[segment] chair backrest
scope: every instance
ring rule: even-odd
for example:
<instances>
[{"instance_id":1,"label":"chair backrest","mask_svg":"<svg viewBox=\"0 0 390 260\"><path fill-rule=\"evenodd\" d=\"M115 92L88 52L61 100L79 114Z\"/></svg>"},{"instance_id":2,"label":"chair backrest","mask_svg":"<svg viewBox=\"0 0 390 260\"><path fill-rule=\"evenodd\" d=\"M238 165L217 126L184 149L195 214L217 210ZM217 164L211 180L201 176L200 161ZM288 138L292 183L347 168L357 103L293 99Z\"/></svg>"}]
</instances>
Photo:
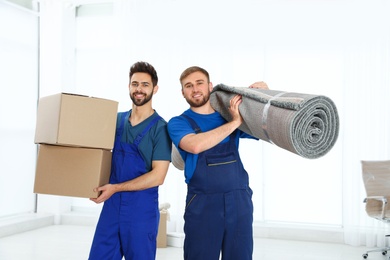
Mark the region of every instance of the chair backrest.
<instances>
[{"instance_id":1,"label":"chair backrest","mask_svg":"<svg viewBox=\"0 0 390 260\"><path fill-rule=\"evenodd\" d=\"M388 203L384 205L382 201L374 199L370 199L366 201L366 212L369 216L385 222L390 222L390 207L388 206L390 201L390 160L386 161L361 161L362 165L362 174L364 184L366 191L367 197L378 196L387 198Z\"/></svg>"},{"instance_id":2,"label":"chair backrest","mask_svg":"<svg viewBox=\"0 0 390 260\"><path fill-rule=\"evenodd\" d=\"M372 196L381 196L390 197L390 159L385 161L361 161L362 165L362 174L364 184L366 191L367 197Z\"/></svg>"}]
</instances>

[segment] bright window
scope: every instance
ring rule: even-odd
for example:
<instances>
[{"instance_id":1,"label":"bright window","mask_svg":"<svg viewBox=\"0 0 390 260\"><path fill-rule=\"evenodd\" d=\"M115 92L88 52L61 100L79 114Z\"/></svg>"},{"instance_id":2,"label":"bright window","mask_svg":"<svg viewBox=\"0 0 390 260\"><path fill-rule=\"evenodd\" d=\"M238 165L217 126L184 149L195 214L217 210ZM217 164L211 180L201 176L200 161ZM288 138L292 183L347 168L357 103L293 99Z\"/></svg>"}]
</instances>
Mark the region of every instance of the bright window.
<instances>
[{"instance_id":1,"label":"bright window","mask_svg":"<svg viewBox=\"0 0 390 260\"><path fill-rule=\"evenodd\" d=\"M0 156L1 160L0 169L0 217L33 211L35 206L35 197L33 190L35 172L36 148L34 142L36 111L38 92L38 16L33 12L15 5L0 2L0 69L1 73L0 82L1 87L0 104Z\"/></svg>"}]
</instances>

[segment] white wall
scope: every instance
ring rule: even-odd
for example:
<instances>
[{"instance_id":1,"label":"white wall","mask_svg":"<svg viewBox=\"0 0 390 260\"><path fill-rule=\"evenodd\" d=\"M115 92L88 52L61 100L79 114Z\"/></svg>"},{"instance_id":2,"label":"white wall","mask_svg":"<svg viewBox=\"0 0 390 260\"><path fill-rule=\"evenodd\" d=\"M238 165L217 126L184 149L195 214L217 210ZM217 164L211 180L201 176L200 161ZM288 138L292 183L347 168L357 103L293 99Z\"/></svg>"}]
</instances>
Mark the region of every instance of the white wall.
<instances>
[{"instance_id":1,"label":"white wall","mask_svg":"<svg viewBox=\"0 0 390 260\"><path fill-rule=\"evenodd\" d=\"M38 92L38 14L0 1L0 84L1 88L0 103L0 217L33 211L35 206L35 197L32 191L34 177L36 154L36 148L34 141L36 111Z\"/></svg>"},{"instance_id":2,"label":"white wall","mask_svg":"<svg viewBox=\"0 0 390 260\"><path fill-rule=\"evenodd\" d=\"M361 90L355 100L366 98L364 88L373 88L381 100L389 100L387 62L379 65L382 70L370 71L369 59L359 61L359 57L371 57L367 50L380 57L388 45L388 18L389 4L384 1L308 1L302 0L282 1L208 1L142 0L116 1L112 4L104 4L94 11L81 14L77 21L73 18L77 7L82 2L61 2L41 1L42 20L41 57L41 96L61 91L78 92L120 101L120 110L130 109L130 102L127 91L129 65L139 60L150 61L158 71L160 89L154 99L154 107L166 119L179 114L188 107L180 93L179 75L187 66L198 65L208 69L213 84L224 83L229 85L246 86L258 80L265 80L272 89L296 92L326 95L334 101L339 110L341 125L339 141L328 155L316 160L307 160L264 142L242 142L240 150L254 190L255 220L264 223L296 223L313 225L317 224L340 227L345 224L345 217L350 205L346 201L361 200L363 195L362 186L357 186L356 196L349 200L345 178L353 173L359 174L359 158L374 156L369 145L359 146L359 140L367 137L359 135L351 137L351 127L364 120L353 113L355 109L363 113L358 102L353 102L351 94L355 86ZM180 229L184 203L185 187L183 173L171 167L165 183L160 190L160 201L172 203L171 214L177 222L176 228ZM91 202L83 200L40 196L38 209L58 214L69 209L73 206L97 209ZM383 158L389 155L390 145L388 134L377 132L381 135L374 145L385 146L380 150ZM363 75L370 79L376 78L375 84L365 85L357 79ZM376 129L361 128L373 135ZM364 211L359 209L358 215L364 215Z\"/></svg>"},{"instance_id":3,"label":"white wall","mask_svg":"<svg viewBox=\"0 0 390 260\"><path fill-rule=\"evenodd\" d=\"M150 61L156 68L160 78L159 82L160 90L154 98L154 106L161 115L168 120L189 108L180 93L179 75L187 66L198 65L206 68L210 73L212 82L245 87L258 80L265 80L274 89L295 92L329 95L337 104L341 101L343 77L342 73L343 51L346 41L337 42L334 38L342 34L337 23L324 21L327 11L334 12L335 3L328 4L323 2L311 3L297 1L293 4L284 2L242 1L239 5L231 1L197 2L196 6L184 1L121 1L106 9L107 13L96 12L85 13L77 19L77 55L76 91L120 100L120 110L128 110L131 104L127 93L128 71L131 64L139 60ZM313 161L307 160L263 142L243 142L241 146L242 158L251 177L251 185L254 190L255 220L263 222L293 222L342 226L342 183L340 161L341 148L338 144L331 153L324 158ZM170 202L172 215L179 223L182 219L185 192L183 173L171 167L166 181L160 190L160 200ZM335 191L330 197L327 190L330 184ZM345 18L337 12L335 19L341 21ZM100 5L88 8L104 8ZM176 187L178 192L172 192Z\"/></svg>"}]
</instances>

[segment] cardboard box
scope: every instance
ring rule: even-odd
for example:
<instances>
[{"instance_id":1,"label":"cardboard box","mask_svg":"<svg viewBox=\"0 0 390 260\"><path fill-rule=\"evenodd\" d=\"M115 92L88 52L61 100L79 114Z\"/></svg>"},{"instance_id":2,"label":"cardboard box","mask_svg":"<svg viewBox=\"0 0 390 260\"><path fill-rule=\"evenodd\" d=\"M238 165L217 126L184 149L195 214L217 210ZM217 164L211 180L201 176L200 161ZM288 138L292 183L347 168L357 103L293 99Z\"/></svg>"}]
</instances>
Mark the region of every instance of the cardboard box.
<instances>
[{"instance_id":1,"label":"cardboard box","mask_svg":"<svg viewBox=\"0 0 390 260\"><path fill-rule=\"evenodd\" d=\"M160 217L158 230L157 241L157 248L163 248L167 247L167 211L163 210L165 211L160 211Z\"/></svg>"},{"instance_id":2,"label":"cardboard box","mask_svg":"<svg viewBox=\"0 0 390 260\"><path fill-rule=\"evenodd\" d=\"M52 144L68 146L98 148L112 150L115 136L117 114L118 106L118 102L110 100L79 95L63 93L57 94L40 98L38 106L37 119L35 137L35 143Z\"/></svg>"},{"instance_id":3,"label":"cardboard box","mask_svg":"<svg viewBox=\"0 0 390 260\"><path fill-rule=\"evenodd\" d=\"M108 183L110 174L112 153L108 150L100 149L84 148L50 145L41 144L39 148L34 188L34 193L90 198L96 198L99 194L92 189Z\"/></svg>"}]
</instances>

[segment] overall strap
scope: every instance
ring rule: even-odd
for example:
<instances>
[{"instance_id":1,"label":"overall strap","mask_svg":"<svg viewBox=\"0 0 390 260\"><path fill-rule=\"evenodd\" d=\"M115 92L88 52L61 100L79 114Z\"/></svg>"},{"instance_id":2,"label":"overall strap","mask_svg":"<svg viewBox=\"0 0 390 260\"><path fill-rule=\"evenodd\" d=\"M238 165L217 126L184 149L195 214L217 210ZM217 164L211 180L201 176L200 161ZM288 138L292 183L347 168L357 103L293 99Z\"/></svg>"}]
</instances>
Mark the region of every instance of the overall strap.
<instances>
[{"instance_id":1,"label":"overall strap","mask_svg":"<svg viewBox=\"0 0 390 260\"><path fill-rule=\"evenodd\" d=\"M157 123L158 120L162 119L161 116L158 116L154 118L145 128L134 140L133 144L137 146L137 148L142 139L152 126Z\"/></svg>"},{"instance_id":2,"label":"overall strap","mask_svg":"<svg viewBox=\"0 0 390 260\"><path fill-rule=\"evenodd\" d=\"M197 134L201 132L202 132L200 128L194 120L190 117L184 114L180 115L183 116L188 121L195 132Z\"/></svg>"},{"instance_id":3,"label":"overall strap","mask_svg":"<svg viewBox=\"0 0 390 260\"><path fill-rule=\"evenodd\" d=\"M118 120L120 120L120 124L118 128L116 130L116 134L117 136L122 134L125 122L126 122L126 119L127 121L130 113L130 110L126 112L122 112L121 115L120 119Z\"/></svg>"}]
</instances>

